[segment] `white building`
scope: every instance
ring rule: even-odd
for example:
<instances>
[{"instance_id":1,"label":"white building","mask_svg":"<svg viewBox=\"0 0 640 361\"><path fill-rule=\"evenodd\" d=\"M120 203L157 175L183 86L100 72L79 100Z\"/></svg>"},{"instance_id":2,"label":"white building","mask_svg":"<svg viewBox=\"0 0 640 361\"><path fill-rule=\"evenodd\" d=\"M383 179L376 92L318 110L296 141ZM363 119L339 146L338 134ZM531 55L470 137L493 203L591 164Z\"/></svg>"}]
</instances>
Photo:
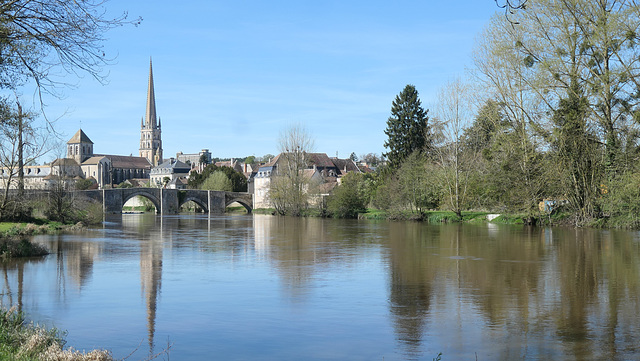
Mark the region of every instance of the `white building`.
<instances>
[{"instance_id":1,"label":"white building","mask_svg":"<svg viewBox=\"0 0 640 361\"><path fill-rule=\"evenodd\" d=\"M153 187L165 187L166 185L173 184L177 186L181 182L176 182L177 178L182 178L184 180L188 179L189 173L191 169L190 165L187 164L174 158L170 158L158 166L151 169L150 176L150 185Z\"/></svg>"}]
</instances>

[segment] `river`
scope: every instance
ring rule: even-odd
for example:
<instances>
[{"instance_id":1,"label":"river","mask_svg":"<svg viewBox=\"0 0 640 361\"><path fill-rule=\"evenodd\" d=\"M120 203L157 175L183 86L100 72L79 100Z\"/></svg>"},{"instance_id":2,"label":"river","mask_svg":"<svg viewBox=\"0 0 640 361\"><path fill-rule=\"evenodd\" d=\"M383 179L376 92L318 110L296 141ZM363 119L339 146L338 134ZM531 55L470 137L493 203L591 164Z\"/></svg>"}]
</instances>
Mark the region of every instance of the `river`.
<instances>
[{"instance_id":1,"label":"river","mask_svg":"<svg viewBox=\"0 0 640 361\"><path fill-rule=\"evenodd\" d=\"M67 344L77 349L107 348L118 358L140 361L169 347L169 355L160 355L159 360L432 360L442 353L442 360L640 360L640 234L636 232L559 228L534 228L490 224L428 225L423 223L276 217L264 215L198 215L158 216L146 214L110 216L102 227L71 234L35 236L34 240L47 246L53 253L43 258L3 263L2 306L16 305L38 323L68 331Z\"/></svg>"}]
</instances>

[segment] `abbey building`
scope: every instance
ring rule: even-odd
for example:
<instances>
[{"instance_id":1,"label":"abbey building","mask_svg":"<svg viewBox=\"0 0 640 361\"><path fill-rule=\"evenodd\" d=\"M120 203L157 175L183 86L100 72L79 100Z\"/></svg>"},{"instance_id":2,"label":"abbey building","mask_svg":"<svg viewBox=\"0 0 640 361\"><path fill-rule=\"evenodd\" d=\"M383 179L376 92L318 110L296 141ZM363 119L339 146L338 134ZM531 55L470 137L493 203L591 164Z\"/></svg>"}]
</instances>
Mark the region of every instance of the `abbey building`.
<instances>
[{"instance_id":1,"label":"abbey building","mask_svg":"<svg viewBox=\"0 0 640 361\"><path fill-rule=\"evenodd\" d=\"M154 88L152 64L150 60L146 107L146 112L141 124L139 156L132 156L101 154L94 153L94 144L83 130L79 129L67 143L67 151L66 158L58 159L47 165L25 167L25 189L45 189L58 179L63 178L69 180L90 179L94 181L94 187L104 188L114 186L126 181L135 179L148 182L150 177L151 169L163 163L163 156L160 119L156 115L155 93ZM18 169L1 169L0 170L0 188L15 188Z\"/></svg>"}]
</instances>

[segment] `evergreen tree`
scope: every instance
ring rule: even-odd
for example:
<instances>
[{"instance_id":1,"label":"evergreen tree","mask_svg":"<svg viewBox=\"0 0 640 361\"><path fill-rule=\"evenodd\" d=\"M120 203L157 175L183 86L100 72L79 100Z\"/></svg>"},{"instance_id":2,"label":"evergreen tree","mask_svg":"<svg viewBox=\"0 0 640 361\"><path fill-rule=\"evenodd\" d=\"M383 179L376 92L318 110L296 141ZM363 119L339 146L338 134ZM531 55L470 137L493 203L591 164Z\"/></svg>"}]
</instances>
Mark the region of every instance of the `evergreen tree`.
<instances>
[{"instance_id":1,"label":"evergreen tree","mask_svg":"<svg viewBox=\"0 0 640 361\"><path fill-rule=\"evenodd\" d=\"M389 152L382 154L387 157L392 168L398 168L406 157L416 151L422 152L426 150L430 145L428 126L428 110L423 109L417 91L413 85L407 85L401 93L397 95L392 104L391 115L387 121L387 128L384 132L388 136L388 140L384 144L385 148L389 148Z\"/></svg>"}]
</instances>

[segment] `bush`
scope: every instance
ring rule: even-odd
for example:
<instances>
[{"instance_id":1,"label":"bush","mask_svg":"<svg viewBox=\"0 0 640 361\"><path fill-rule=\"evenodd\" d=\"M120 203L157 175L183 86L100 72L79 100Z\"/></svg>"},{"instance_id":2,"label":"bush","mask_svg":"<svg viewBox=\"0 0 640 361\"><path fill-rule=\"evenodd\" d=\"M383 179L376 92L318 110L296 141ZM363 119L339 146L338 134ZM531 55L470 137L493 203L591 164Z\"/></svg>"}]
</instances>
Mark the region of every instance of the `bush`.
<instances>
[{"instance_id":1,"label":"bush","mask_svg":"<svg viewBox=\"0 0 640 361\"><path fill-rule=\"evenodd\" d=\"M4 208L0 214L0 221L19 222L27 222L33 219L32 215L33 213L33 207L31 203L26 201L12 198L7 200Z\"/></svg>"},{"instance_id":2,"label":"bush","mask_svg":"<svg viewBox=\"0 0 640 361\"><path fill-rule=\"evenodd\" d=\"M101 204L91 200L72 197L68 194L61 195L54 192L50 197L45 207L44 214L47 219L65 224L74 224L80 222L86 225L91 224L98 224L102 222L103 216L103 210Z\"/></svg>"},{"instance_id":3,"label":"bush","mask_svg":"<svg viewBox=\"0 0 640 361\"><path fill-rule=\"evenodd\" d=\"M94 350L86 353L71 349L63 350L65 343L64 337L65 333L55 329L48 330L41 327L26 323L24 314L13 308L7 311L5 310L0 310L0 351L0 359L5 360L50 360L69 361L73 360L78 361L111 361L113 358L110 352L105 350Z\"/></svg>"},{"instance_id":4,"label":"bush","mask_svg":"<svg viewBox=\"0 0 640 361\"><path fill-rule=\"evenodd\" d=\"M49 253L45 247L39 244L33 243L25 239L4 239L0 241L0 257L4 259L13 258L43 256ZM13 228L7 234L15 233L17 235L21 233L21 229Z\"/></svg>"},{"instance_id":5,"label":"bush","mask_svg":"<svg viewBox=\"0 0 640 361\"><path fill-rule=\"evenodd\" d=\"M96 183L91 179L80 179L75 182L75 186L76 190L87 190L93 187Z\"/></svg>"},{"instance_id":6,"label":"bush","mask_svg":"<svg viewBox=\"0 0 640 361\"><path fill-rule=\"evenodd\" d=\"M224 172L220 171L215 171L209 175L199 188L205 190L222 191L233 191L232 183L228 176Z\"/></svg>"},{"instance_id":7,"label":"bush","mask_svg":"<svg viewBox=\"0 0 640 361\"><path fill-rule=\"evenodd\" d=\"M624 175L620 176L610 183L609 187L603 185L600 190L601 194L602 209L610 216L609 225L614 227L635 228L640 227L640 174L636 173L629 173Z\"/></svg>"},{"instance_id":8,"label":"bush","mask_svg":"<svg viewBox=\"0 0 640 361\"><path fill-rule=\"evenodd\" d=\"M357 218L359 213L362 213L366 212L367 198L365 192L365 187L364 178L361 174L355 173L349 173L342 178L342 184L335 188L327 203L327 211L332 217L339 218Z\"/></svg>"}]
</instances>

